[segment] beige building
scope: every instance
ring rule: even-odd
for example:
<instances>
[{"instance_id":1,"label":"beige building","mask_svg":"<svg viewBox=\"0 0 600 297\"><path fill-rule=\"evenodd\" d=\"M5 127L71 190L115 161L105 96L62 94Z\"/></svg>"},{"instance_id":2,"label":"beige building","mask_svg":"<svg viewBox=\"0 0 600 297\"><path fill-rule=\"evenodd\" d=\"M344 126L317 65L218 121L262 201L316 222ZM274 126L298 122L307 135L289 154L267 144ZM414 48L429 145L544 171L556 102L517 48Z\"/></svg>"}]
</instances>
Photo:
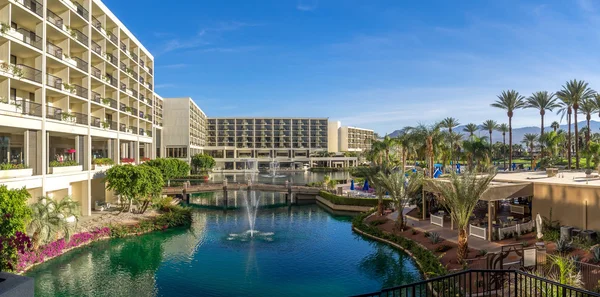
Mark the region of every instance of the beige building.
<instances>
[{"instance_id":1,"label":"beige building","mask_svg":"<svg viewBox=\"0 0 600 297\"><path fill-rule=\"evenodd\" d=\"M192 156L196 154L202 153L204 148L207 144L207 118L205 114L190 97L184 97L182 98L165 98L164 103L164 121L165 125L164 134L164 139L165 157L170 157L184 159L189 162Z\"/></svg>"},{"instance_id":2,"label":"beige building","mask_svg":"<svg viewBox=\"0 0 600 297\"><path fill-rule=\"evenodd\" d=\"M375 139L375 134L373 130L347 126L343 126L339 128L339 151L350 152L364 152L370 150L373 142Z\"/></svg>"},{"instance_id":3,"label":"beige building","mask_svg":"<svg viewBox=\"0 0 600 297\"><path fill-rule=\"evenodd\" d=\"M112 158L116 163L135 162L161 155L162 100L154 92L154 58L149 52L100 0L74 2L67 0L45 0L41 3L30 0L0 0L0 143L0 163L26 167L26 169L0 170L0 183L11 188L26 187L34 198L45 195L61 198L69 194L80 203L83 215L90 214L94 202L106 200L103 178L104 168L92 164L94 158ZM75 166L54 166L71 160Z\"/></svg>"}]
</instances>

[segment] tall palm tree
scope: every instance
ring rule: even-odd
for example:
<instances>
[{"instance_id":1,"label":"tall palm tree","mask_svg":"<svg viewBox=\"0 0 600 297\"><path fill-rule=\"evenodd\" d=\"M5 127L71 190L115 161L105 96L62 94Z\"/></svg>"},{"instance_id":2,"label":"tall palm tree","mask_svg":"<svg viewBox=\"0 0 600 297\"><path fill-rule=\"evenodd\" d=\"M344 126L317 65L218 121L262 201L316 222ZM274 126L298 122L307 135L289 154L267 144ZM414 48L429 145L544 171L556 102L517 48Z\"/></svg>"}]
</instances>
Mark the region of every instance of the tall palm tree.
<instances>
[{"instance_id":1,"label":"tall palm tree","mask_svg":"<svg viewBox=\"0 0 600 297\"><path fill-rule=\"evenodd\" d=\"M526 133L523 138L522 143L529 148L530 155L531 159L531 167L533 170L534 166L533 161L534 160L533 156L533 152L535 144L538 140L538 135L534 133Z\"/></svg>"},{"instance_id":2,"label":"tall palm tree","mask_svg":"<svg viewBox=\"0 0 600 297\"><path fill-rule=\"evenodd\" d=\"M552 128L554 132L558 132L556 131L560 128L560 124L556 121L553 121L551 124L551 128ZM560 107L560 104L559 105Z\"/></svg>"},{"instance_id":3,"label":"tall palm tree","mask_svg":"<svg viewBox=\"0 0 600 297\"><path fill-rule=\"evenodd\" d=\"M403 209L408 205L410 198L420 191L423 181L423 176L420 172L410 174L407 178L403 169L398 171L394 171L390 174L384 174L383 172L379 172L376 177L378 183L384 188L395 203L398 214L396 225L398 229L403 230L405 224L404 221L404 216L402 213Z\"/></svg>"},{"instance_id":4,"label":"tall palm tree","mask_svg":"<svg viewBox=\"0 0 600 297\"><path fill-rule=\"evenodd\" d=\"M472 137L474 136L474 133L478 131L478 127L477 125L473 123L470 123L464 126L463 131L469 133L469 136Z\"/></svg>"},{"instance_id":5,"label":"tall palm tree","mask_svg":"<svg viewBox=\"0 0 600 297\"><path fill-rule=\"evenodd\" d=\"M509 128L507 124L505 123L503 123L498 126L497 130L502 133L503 139L503 143L502 150L504 162L504 168L506 168L506 134L509 130Z\"/></svg>"},{"instance_id":6,"label":"tall palm tree","mask_svg":"<svg viewBox=\"0 0 600 297\"><path fill-rule=\"evenodd\" d=\"M591 135L590 124L592 114L593 114L598 111L598 107L596 103L596 99L588 98L583 100L580 106L579 110L582 115L585 115L586 119L586 128L587 128L585 132L585 147L587 148L589 147L590 135Z\"/></svg>"},{"instance_id":7,"label":"tall palm tree","mask_svg":"<svg viewBox=\"0 0 600 297\"><path fill-rule=\"evenodd\" d=\"M468 171L461 175L452 172L449 180L432 179L428 181L434 192L441 193L440 201L442 205L449 209L453 220L458 225L458 240L457 259L460 263L466 258L468 251L468 236L467 229L469 221L475 207L480 199L488 189L488 186L495 176L493 171L486 175L480 176L474 171Z\"/></svg>"},{"instance_id":8,"label":"tall palm tree","mask_svg":"<svg viewBox=\"0 0 600 297\"><path fill-rule=\"evenodd\" d=\"M488 146L484 139L474 136L463 142L465 156L466 156L469 167L468 171L476 171L475 167L479 169L480 168L483 160L485 165L489 159L488 150ZM477 166L474 166L476 162Z\"/></svg>"},{"instance_id":9,"label":"tall palm tree","mask_svg":"<svg viewBox=\"0 0 600 297\"><path fill-rule=\"evenodd\" d=\"M426 158L429 168L429 176L432 177L434 173L434 164L435 150L437 146L441 139L440 126L439 122L429 126L422 124L420 124L412 129L417 141L421 143L425 143L425 152Z\"/></svg>"},{"instance_id":10,"label":"tall palm tree","mask_svg":"<svg viewBox=\"0 0 600 297\"><path fill-rule=\"evenodd\" d=\"M498 96L496 102L492 103L490 106L506 110L509 121L508 123L509 137L509 170L513 169L512 168L512 151L513 153L512 144L512 118L516 109L522 108L526 106L526 102L524 101L524 97L514 90L507 90L509 91L504 91Z\"/></svg>"},{"instance_id":11,"label":"tall palm tree","mask_svg":"<svg viewBox=\"0 0 600 297\"><path fill-rule=\"evenodd\" d=\"M559 133L554 131L550 131L552 132L546 133L542 136L540 136L539 140L545 147L549 148L551 157L557 157L561 143L565 141L565 137L564 133Z\"/></svg>"},{"instance_id":12,"label":"tall palm tree","mask_svg":"<svg viewBox=\"0 0 600 297\"><path fill-rule=\"evenodd\" d=\"M451 136L453 132L453 128L454 128L460 125L460 124L457 119L456 119L452 117L447 117L440 122L440 126L443 128L447 128L450 135ZM452 162L453 158L453 151L454 145L452 137L449 137L450 143L450 159Z\"/></svg>"},{"instance_id":13,"label":"tall palm tree","mask_svg":"<svg viewBox=\"0 0 600 297\"><path fill-rule=\"evenodd\" d=\"M32 239L34 249L38 249L42 245L57 239L61 233L68 241L74 229L74 225L67 220L73 216L77 222L79 214L79 205L68 196L59 202L49 197L40 197L37 202L30 206L32 213L31 220L27 228L27 233Z\"/></svg>"},{"instance_id":14,"label":"tall palm tree","mask_svg":"<svg viewBox=\"0 0 600 297\"><path fill-rule=\"evenodd\" d=\"M577 116L579 108L583 101L592 97L595 93L595 91L588 87L588 83L582 80L578 81L576 79L568 81L562 86L562 90L558 91L557 95L560 99L564 101L563 98L567 98L571 102L574 113L575 144L576 169L580 169L579 160L578 129Z\"/></svg>"},{"instance_id":15,"label":"tall palm tree","mask_svg":"<svg viewBox=\"0 0 600 297\"><path fill-rule=\"evenodd\" d=\"M498 128L498 125L496 121L492 120L488 120L484 121L481 127L484 130L488 130L489 135L490 149L490 157L491 157L493 141L492 140L492 132Z\"/></svg>"},{"instance_id":16,"label":"tall palm tree","mask_svg":"<svg viewBox=\"0 0 600 297\"><path fill-rule=\"evenodd\" d=\"M544 132L544 118L546 111L551 111L556 108L560 107L560 104L558 104L557 99L553 93L549 93L546 91L539 91L534 93L529 97L527 99L527 108L533 108L538 110L541 118L541 129L540 136L543 136ZM541 149L543 154L544 148L542 144Z\"/></svg>"}]
</instances>

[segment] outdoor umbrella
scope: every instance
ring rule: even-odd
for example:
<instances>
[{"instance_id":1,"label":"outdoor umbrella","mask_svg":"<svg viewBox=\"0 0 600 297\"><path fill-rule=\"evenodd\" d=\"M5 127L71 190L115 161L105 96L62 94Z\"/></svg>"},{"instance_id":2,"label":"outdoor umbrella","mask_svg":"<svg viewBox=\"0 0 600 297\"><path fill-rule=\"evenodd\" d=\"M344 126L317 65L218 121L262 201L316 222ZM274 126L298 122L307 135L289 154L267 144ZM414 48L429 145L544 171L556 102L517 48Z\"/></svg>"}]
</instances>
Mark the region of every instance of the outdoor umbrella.
<instances>
[{"instance_id":1,"label":"outdoor umbrella","mask_svg":"<svg viewBox=\"0 0 600 297\"><path fill-rule=\"evenodd\" d=\"M369 189L369 187L368 180L365 180L363 188L364 191L368 191Z\"/></svg>"},{"instance_id":2,"label":"outdoor umbrella","mask_svg":"<svg viewBox=\"0 0 600 297\"><path fill-rule=\"evenodd\" d=\"M355 190L355 187L354 180L351 180L350 190L353 190L351 191Z\"/></svg>"}]
</instances>

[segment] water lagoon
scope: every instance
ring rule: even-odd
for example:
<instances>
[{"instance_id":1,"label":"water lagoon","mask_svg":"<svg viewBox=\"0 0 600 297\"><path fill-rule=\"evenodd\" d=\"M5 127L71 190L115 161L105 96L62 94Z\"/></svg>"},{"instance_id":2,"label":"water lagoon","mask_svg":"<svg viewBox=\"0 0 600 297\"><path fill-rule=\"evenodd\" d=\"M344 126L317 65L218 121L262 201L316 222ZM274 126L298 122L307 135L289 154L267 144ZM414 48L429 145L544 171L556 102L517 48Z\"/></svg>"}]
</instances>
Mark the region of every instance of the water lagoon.
<instances>
[{"instance_id":1,"label":"water lagoon","mask_svg":"<svg viewBox=\"0 0 600 297\"><path fill-rule=\"evenodd\" d=\"M421 277L414 262L406 255L383 244L366 239L352 232L350 218L343 216L335 216L316 205L259 208L256 216L254 238L249 235L249 222L246 210L231 211L195 209L193 226L191 230L176 229L153 233L139 237L98 242L35 267L27 275L36 278L36 296L274 296L344 296L372 291L391 286L418 281Z\"/></svg>"}]
</instances>

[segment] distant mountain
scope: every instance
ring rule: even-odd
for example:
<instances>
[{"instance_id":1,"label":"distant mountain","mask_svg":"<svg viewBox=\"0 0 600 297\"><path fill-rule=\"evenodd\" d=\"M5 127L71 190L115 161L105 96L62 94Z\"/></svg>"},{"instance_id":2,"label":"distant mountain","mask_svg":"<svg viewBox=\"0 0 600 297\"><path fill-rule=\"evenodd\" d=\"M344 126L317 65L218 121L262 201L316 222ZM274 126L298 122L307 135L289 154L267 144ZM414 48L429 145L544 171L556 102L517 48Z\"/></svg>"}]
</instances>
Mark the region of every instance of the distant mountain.
<instances>
[{"instance_id":1,"label":"distant mountain","mask_svg":"<svg viewBox=\"0 0 600 297\"><path fill-rule=\"evenodd\" d=\"M531 133L540 134L540 129L538 125L538 127L532 126L527 127L513 128L513 143L520 143L526 133ZM590 128L593 133L600 132L600 122L592 120L590 123ZM494 142L502 142L502 136L500 132L494 131L492 137ZM464 134L468 133L463 131L465 125L461 125L453 129L453 131ZM395 137L400 136L401 130L396 130L389 134L387 134L391 137ZM488 132L483 130L479 130L475 135L482 136L489 136ZM578 128L580 129L586 126L586 121L578 122ZM566 123L565 125L561 125L559 129L568 130L568 126ZM551 131L553 130L550 126L546 126L544 131ZM572 124L572 130L574 133L574 124ZM506 136L508 143L508 133Z\"/></svg>"}]
</instances>

